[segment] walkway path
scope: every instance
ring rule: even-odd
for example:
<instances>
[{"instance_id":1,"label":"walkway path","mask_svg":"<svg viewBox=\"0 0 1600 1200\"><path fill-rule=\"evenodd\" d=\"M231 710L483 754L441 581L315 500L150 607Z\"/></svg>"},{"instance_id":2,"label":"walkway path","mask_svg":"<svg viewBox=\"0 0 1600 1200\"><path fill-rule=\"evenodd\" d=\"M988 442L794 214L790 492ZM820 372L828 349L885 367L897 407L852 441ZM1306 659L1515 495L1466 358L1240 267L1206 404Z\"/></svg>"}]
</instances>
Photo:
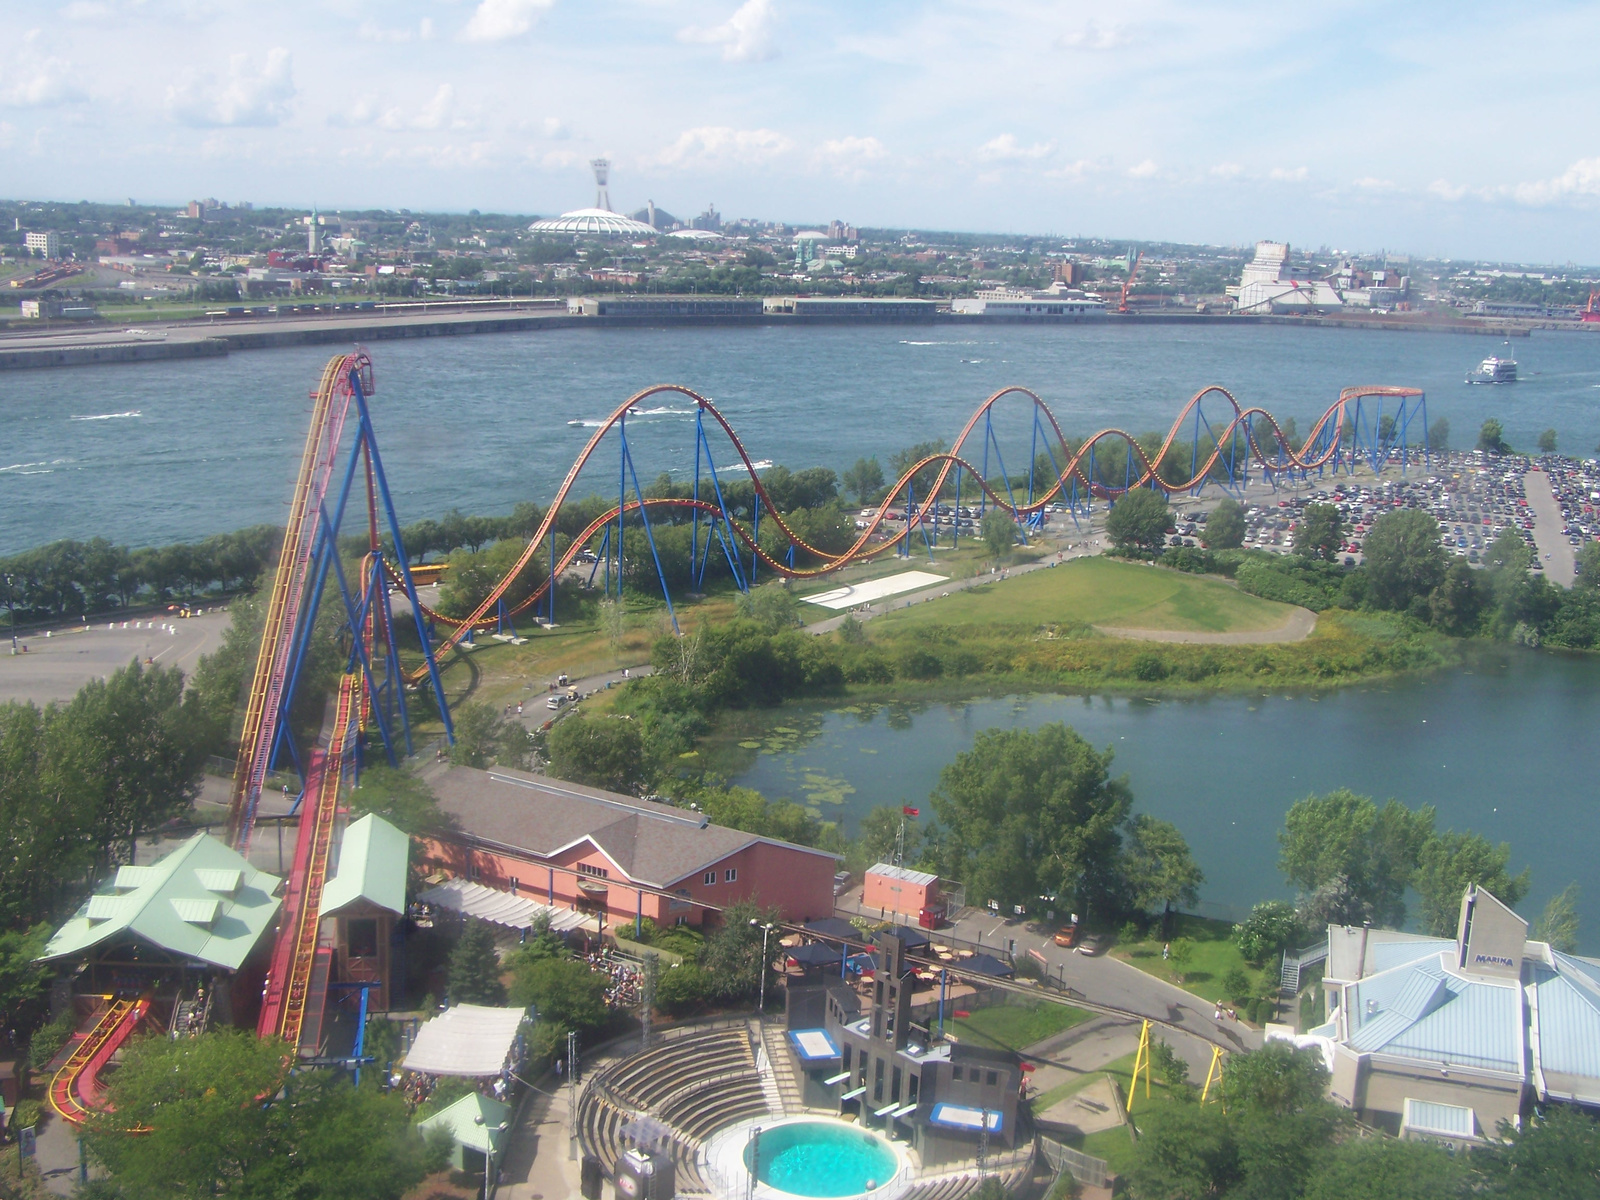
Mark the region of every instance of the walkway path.
<instances>
[{"instance_id":1,"label":"walkway path","mask_svg":"<svg viewBox=\"0 0 1600 1200\"><path fill-rule=\"evenodd\" d=\"M1524 476L1525 496L1535 518L1534 537L1545 575L1551 583L1570 588L1575 578L1574 550L1564 530L1565 522L1553 494L1548 475L1536 466Z\"/></svg>"}]
</instances>

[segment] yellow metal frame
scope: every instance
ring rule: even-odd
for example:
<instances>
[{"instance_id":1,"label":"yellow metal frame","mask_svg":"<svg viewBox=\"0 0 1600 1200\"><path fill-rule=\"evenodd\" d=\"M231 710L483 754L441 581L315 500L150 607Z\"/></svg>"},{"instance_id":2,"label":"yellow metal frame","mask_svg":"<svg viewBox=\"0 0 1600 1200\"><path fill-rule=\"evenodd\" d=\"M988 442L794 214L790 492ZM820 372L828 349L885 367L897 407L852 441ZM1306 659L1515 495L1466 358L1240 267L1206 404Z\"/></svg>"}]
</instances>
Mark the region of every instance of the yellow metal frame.
<instances>
[{"instance_id":1,"label":"yellow metal frame","mask_svg":"<svg viewBox=\"0 0 1600 1200\"><path fill-rule=\"evenodd\" d=\"M1207 1074L1200 1102L1203 1106L1207 1102L1211 1088L1215 1082L1223 1112L1227 1112L1222 1088L1224 1051L1220 1046L1213 1046L1213 1052L1211 1062Z\"/></svg>"}]
</instances>

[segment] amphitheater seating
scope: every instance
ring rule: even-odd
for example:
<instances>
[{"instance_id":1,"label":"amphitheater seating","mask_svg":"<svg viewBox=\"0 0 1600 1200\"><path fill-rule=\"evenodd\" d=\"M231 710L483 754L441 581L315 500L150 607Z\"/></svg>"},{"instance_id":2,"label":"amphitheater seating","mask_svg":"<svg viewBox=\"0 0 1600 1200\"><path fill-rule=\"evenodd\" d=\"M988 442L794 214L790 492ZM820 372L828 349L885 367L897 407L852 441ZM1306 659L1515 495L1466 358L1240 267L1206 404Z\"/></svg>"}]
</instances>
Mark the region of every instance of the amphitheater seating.
<instances>
[{"instance_id":1,"label":"amphitheater seating","mask_svg":"<svg viewBox=\"0 0 1600 1200\"><path fill-rule=\"evenodd\" d=\"M983 1177L975 1172L967 1172L918 1183L904 1194L903 1200L965 1200L976 1193L982 1185ZM1000 1175L1001 1185L1010 1194L1022 1180L1025 1173L1022 1168L1013 1168Z\"/></svg>"}]
</instances>

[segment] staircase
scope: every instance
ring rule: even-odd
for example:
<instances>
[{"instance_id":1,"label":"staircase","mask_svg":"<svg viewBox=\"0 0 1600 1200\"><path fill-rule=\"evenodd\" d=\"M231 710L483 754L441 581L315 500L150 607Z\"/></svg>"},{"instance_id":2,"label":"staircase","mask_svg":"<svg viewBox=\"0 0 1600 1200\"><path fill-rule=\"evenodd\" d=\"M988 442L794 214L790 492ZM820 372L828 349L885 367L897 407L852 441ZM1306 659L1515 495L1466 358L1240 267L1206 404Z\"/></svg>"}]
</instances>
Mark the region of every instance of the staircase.
<instances>
[{"instance_id":1,"label":"staircase","mask_svg":"<svg viewBox=\"0 0 1600 1200\"><path fill-rule=\"evenodd\" d=\"M1285 951L1280 971L1280 994L1285 997L1294 997L1300 993L1302 985L1302 973L1307 968L1326 961L1329 953L1329 943L1325 941L1317 945L1296 951Z\"/></svg>"},{"instance_id":2,"label":"staircase","mask_svg":"<svg viewBox=\"0 0 1600 1200\"><path fill-rule=\"evenodd\" d=\"M783 1030L775 1026L760 1027L758 1022L751 1022L752 1034L759 1037L760 1052L757 1059L757 1067L769 1107L775 1116L797 1115L805 1111L802 1082L785 1043Z\"/></svg>"}]
</instances>

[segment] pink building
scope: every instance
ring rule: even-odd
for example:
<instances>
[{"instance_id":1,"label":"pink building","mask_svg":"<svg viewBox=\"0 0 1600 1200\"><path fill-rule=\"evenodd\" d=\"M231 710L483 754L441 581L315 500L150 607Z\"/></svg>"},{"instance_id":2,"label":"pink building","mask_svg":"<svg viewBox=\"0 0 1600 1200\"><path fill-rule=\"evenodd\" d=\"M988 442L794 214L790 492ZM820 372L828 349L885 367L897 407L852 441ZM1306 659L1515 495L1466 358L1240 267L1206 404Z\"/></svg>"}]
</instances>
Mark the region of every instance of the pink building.
<instances>
[{"instance_id":1,"label":"pink building","mask_svg":"<svg viewBox=\"0 0 1600 1200\"><path fill-rule=\"evenodd\" d=\"M885 915L896 914L907 917L915 925L925 910L942 911L938 875L879 863L866 870L861 904L864 909L880 909Z\"/></svg>"},{"instance_id":2,"label":"pink building","mask_svg":"<svg viewBox=\"0 0 1600 1200\"><path fill-rule=\"evenodd\" d=\"M427 867L547 904L600 916L612 928L645 916L661 927L702 923L707 907L718 909L746 899L778 910L786 920L799 922L833 915L834 854L714 825L697 812L516 771L454 767L430 773L428 779L442 807L458 823L458 832L425 841L422 857Z\"/></svg>"}]
</instances>

